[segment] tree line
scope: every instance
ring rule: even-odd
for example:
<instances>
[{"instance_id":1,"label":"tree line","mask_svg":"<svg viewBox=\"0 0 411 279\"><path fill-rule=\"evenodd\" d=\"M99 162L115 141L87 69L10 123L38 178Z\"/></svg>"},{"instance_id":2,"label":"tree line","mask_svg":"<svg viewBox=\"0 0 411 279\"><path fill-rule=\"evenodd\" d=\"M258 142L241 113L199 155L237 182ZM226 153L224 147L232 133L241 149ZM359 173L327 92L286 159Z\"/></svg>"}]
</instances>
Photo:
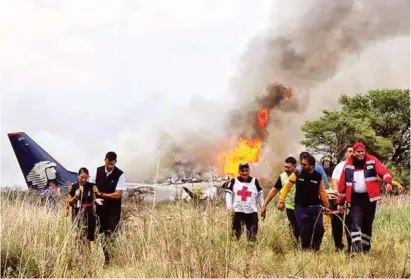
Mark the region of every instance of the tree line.
<instances>
[{"instance_id":1,"label":"tree line","mask_svg":"<svg viewBox=\"0 0 411 279\"><path fill-rule=\"evenodd\" d=\"M379 89L377 90L369 90L366 94L358 93L351 96L343 95L339 98L340 109L334 110L324 110L320 119L306 122L302 127L305 137L301 142L312 154L328 154L334 157L338 162L344 159L345 148L357 141L366 143L367 151L380 159L393 173L393 177L409 190L410 182L410 100L409 89Z\"/></svg>"}]
</instances>

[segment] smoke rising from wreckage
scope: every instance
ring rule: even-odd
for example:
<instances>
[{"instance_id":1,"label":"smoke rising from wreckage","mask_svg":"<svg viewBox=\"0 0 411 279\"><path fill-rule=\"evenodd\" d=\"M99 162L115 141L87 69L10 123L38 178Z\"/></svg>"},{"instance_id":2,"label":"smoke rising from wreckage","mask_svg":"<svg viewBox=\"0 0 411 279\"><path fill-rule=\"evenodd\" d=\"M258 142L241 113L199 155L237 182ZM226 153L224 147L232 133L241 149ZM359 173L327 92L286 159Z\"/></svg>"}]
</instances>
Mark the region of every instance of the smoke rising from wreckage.
<instances>
[{"instance_id":1,"label":"smoke rising from wreckage","mask_svg":"<svg viewBox=\"0 0 411 279\"><path fill-rule=\"evenodd\" d=\"M258 176L272 177L280 168L283 158L291 154L295 154L301 148L299 140L302 134L299 128L307 120L318 115L323 110L336 105L340 94L345 93L344 89L329 86L330 81L338 80L337 76L349 75L349 66L358 60L358 55L378 43L391 39L409 35L409 15L410 5L409 1L403 0L388 3L384 1L349 1L289 1L279 2L273 12L273 21L272 28L252 41L242 58L240 72L233 81L230 91L235 100L226 111L228 122L225 135L218 139L217 158L210 158L200 161L193 160L192 164L197 166L217 163L219 174L236 172L236 162L243 160L254 164L253 173ZM346 85L342 88L352 87L351 92L355 92L359 85L376 86L376 78L372 78L373 82L367 85L367 78L375 74L371 71L362 71L360 75L351 77L351 86ZM190 154L193 158L203 149L207 149L214 144L208 142L195 144ZM296 2L304 13L294 13L292 19L286 16L286 9L293 9ZM259 125L258 120L268 119L266 125ZM367 61L368 69L372 68L373 61ZM183 138L181 144L182 148L185 142Z\"/></svg>"}]
</instances>

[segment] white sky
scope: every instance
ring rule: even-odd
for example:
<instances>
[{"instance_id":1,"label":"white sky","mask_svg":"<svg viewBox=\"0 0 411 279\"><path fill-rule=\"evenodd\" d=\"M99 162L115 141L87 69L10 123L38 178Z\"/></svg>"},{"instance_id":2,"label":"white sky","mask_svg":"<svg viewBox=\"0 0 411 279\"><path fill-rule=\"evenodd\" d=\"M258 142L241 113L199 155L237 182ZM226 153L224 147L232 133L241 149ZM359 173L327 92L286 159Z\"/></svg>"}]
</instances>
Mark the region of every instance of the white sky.
<instances>
[{"instance_id":1,"label":"white sky","mask_svg":"<svg viewBox=\"0 0 411 279\"><path fill-rule=\"evenodd\" d=\"M240 57L253 37L268 26L271 1L226 0L222 1L210 0L138 1L9 1L0 3L0 62L1 122L1 185L25 183L7 136L7 132L24 131L38 143L66 168L76 171L80 166L86 166L93 170L102 163L104 154L110 149L119 150L119 166L126 153L140 151L120 149L122 144L134 137L136 133L162 121L179 108L187 107L192 97L197 96L214 101L222 101L230 79L237 71ZM111 129L116 136L112 138L104 137L105 129Z\"/></svg>"},{"instance_id":2,"label":"white sky","mask_svg":"<svg viewBox=\"0 0 411 279\"><path fill-rule=\"evenodd\" d=\"M252 89L258 79L267 82L260 60L259 48L248 48L250 42L269 28L269 34L299 27L310 6L324 7L319 0L262 0L258 1L240 0L176 0L172 1L148 0L96 1L16 1L0 2L0 22L1 178L0 185L21 184L25 183L7 136L7 132L24 131L66 168L75 171L84 166L89 168L93 176L95 168L103 163L105 152L115 150L119 157L118 167L140 173L154 164L160 131L168 132L167 136L176 139L194 134L200 138L211 138L217 135L227 119L221 119L222 111L229 110L237 89L231 85L240 76ZM373 43L362 53L355 54L341 62L335 76L319 84L310 92L309 109L297 122L318 117L322 110L335 108L341 93L363 92L371 88L410 87L410 37L404 35ZM375 11L366 10L353 15L373 13L383 21L391 21L386 16L386 1L375 1ZM394 11L406 6L406 0L391 5ZM112 131L113 137L106 137L106 130ZM391 20L401 26L403 20ZM245 67L250 67L250 71L240 72ZM266 66L276 61L264 61ZM315 22L322 22L322 17ZM362 4L370 4L365 0Z\"/></svg>"}]
</instances>

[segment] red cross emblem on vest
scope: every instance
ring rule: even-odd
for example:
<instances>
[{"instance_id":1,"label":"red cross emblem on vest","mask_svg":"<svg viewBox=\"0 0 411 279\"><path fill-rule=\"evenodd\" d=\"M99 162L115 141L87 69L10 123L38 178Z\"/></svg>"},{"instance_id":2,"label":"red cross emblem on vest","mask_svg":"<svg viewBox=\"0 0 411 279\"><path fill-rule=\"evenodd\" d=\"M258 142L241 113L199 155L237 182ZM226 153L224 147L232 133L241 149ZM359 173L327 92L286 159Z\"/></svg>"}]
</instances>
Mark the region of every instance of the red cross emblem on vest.
<instances>
[{"instance_id":1,"label":"red cross emblem on vest","mask_svg":"<svg viewBox=\"0 0 411 279\"><path fill-rule=\"evenodd\" d=\"M246 201L248 197L251 197L252 193L253 192L249 192L247 186L243 186L242 189L242 190L237 191L237 195L241 196L241 201Z\"/></svg>"}]
</instances>

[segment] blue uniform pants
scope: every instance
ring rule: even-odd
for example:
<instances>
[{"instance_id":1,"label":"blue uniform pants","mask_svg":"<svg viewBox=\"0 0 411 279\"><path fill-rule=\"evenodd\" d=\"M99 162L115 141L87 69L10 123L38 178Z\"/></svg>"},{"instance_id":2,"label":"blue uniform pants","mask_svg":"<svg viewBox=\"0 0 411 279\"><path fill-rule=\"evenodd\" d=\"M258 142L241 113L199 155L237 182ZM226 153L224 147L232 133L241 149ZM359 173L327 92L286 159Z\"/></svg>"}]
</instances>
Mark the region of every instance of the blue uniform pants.
<instances>
[{"instance_id":1,"label":"blue uniform pants","mask_svg":"<svg viewBox=\"0 0 411 279\"><path fill-rule=\"evenodd\" d=\"M319 250L321 245L322 239L324 234L323 221L322 210L320 206L299 206L297 205L295 209L296 218L298 225L300 229L300 238L301 246L303 250Z\"/></svg>"}]
</instances>

